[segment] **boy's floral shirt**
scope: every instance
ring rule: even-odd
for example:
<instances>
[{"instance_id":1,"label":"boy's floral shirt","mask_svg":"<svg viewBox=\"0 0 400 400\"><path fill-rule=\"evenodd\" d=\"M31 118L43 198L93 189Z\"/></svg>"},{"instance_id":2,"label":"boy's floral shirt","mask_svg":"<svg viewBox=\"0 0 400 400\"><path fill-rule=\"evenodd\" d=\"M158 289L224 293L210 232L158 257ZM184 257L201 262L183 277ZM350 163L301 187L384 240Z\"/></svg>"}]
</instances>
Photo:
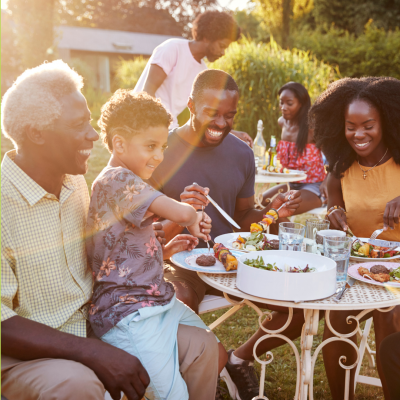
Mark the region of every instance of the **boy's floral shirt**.
<instances>
[{"instance_id":1,"label":"boy's floral shirt","mask_svg":"<svg viewBox=\"0 0 400 400\"><path fill-rule=\"evenodd\" d=\"M124 168L107 166L96 179L92 187L92 193L86 229L87 236L86 243L89 266L93 271L94 287L92 301L89 310L89 319L95 333L99 338L126 316L144 307L168 304L175 293L172 284L164 282L162 248L155 236L152 224L154 215L148 211L149 206L157 197L162 195L129 170Z\"/></svg>"}]
</instances>

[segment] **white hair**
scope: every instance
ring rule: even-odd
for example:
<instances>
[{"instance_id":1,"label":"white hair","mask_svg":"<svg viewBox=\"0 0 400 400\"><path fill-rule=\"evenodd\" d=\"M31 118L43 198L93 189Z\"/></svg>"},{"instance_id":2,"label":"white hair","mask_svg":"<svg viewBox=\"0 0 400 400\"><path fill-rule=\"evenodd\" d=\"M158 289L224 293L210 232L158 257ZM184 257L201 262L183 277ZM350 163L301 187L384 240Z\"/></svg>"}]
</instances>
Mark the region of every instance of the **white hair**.
<instances>
[{"instance_id":1,"label":"white hair","mask_svg":"<svg viewBox=\"0 0 400 400\"><path fill-rule=\"evenodd\" d=\"M76 72L69 67L66 63L61 60L57 60L49 63L44 63L37 67L27 70L21 74L7 91L2 99L1 114L1 125L4 135L13 141L14 144L17 148L24 140L26 127L29 126L38 130L51 129L53 123L61 114L61 106L59 99L63 96L79 90L83 87L83 78Z\"/></svg>"}]
</instances>

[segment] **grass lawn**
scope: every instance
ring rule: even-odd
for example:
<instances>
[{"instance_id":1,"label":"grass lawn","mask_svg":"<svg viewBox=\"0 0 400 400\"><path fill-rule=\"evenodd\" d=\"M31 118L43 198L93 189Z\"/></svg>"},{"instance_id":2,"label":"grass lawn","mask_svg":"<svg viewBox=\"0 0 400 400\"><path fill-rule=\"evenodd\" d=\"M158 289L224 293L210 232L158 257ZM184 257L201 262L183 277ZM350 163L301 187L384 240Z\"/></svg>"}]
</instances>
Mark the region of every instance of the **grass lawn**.
<instances>
[{"instance_id":1,"label":"grass lawn","mask_svg":"<svg viewBox=\"0 0 400 400\"><path fill-rule=\"evenodd\" d=\"M289 345L285 345L273 351L274 359L272 363L267 366L267 381L265 387L267 396L272 400L292 400L295 388L296 369L295 360ZM249 338L258 326L257 314L251 308L245 307L217 328L215 333L224 345L226 349L237 348ZM107 163L109 156L108 151L97 140L89 161L89 171L85 177L89 188L97 175ZM321 353L316 364L314 378L314 399L319 400L327 400L331 399ZM360 400L377 400L384 399L382 389L371 386L358 384L355 399ZM227 310L219 310L200 316L208 325ZM378 377L376 370L369 368L365 357L360 374ZM2 136L1 145L1 156L13 147L11 142ZM323 321L321 321L318 335L314 339L313 351L318 346L322 339ZM374 334L372 333L369 338L370 347L375 348ZM300 352L299 339L295 343ZM259 364L255 367L260 371Z\"/></svg>"}]
</instances>

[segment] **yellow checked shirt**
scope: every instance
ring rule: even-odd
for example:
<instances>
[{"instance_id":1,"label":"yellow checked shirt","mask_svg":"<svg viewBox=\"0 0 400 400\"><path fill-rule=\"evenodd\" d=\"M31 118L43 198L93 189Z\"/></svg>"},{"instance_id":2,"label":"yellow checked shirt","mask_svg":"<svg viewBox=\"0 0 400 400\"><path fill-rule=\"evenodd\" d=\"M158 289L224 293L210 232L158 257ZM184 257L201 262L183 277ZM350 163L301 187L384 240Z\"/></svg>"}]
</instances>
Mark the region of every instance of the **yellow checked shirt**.
<instances>
[{"instance_id":1,"label":"yellow checked shirt","mask_svg":"<svg viewBox=\"0 0 400 400\"><path fill-rule=\"evenodd\" d=\"M89 203L89 195L84 177L67 175L64 180L59 200L53 195L48 193L17 166L13 160L16 154L15 149L5 155L1 168L1 321L17 315L39 322L61 331L84 337L86 336L87 303L92 294L92 275L87 266L84 235Z\"/></svg>"}]
</instances>

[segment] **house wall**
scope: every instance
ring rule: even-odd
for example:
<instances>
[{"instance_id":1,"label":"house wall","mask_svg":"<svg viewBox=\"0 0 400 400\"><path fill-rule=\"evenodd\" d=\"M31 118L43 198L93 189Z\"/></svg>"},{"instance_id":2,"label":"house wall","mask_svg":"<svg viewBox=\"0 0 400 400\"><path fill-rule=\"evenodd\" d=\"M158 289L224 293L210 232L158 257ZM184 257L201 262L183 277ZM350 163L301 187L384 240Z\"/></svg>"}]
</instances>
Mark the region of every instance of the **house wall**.
<instances>
[{"instance_id":1,"label":"house wall","mask_svg":"<svg viewBox=\"0 0 400 400\"><path fill-rule=\"evenodd\" d=\"M72 59L77 58L88 64L93 71L93 80L95 83L95 88L99 89L105 92L111 92L111 84L114 77L117 63L121 59L133 59L141 54L129 54L97 52L90 52L65 49L59 49L59 54L62 59L67 62Z\"/></svg>"}]
</instances>

